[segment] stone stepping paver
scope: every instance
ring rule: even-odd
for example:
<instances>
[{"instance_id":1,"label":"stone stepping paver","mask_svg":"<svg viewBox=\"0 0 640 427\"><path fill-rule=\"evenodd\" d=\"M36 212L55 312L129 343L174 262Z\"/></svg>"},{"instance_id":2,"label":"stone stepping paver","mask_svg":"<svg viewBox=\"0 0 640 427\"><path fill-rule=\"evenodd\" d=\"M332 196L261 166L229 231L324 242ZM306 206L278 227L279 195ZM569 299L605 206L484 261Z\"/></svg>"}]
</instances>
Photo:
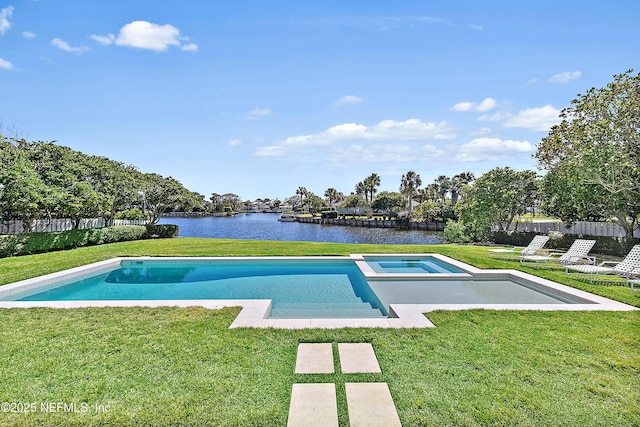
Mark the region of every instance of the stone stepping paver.
<instances>
[{"instance_id":1,"label":"stone stepping paver","mask_svg":"<svg viewBox=\"0 0 640 427\"><path fill-rule=\"evenodd\" d=\"M379 365L372 346L370 343L339 343L338 346L341 369L342 373L381 373L381 369Z\"/></svg>"},{"instance_id":2,"label":"stone stepping paver","mask_svg":"<svg viewBox=\"0 0 640 427\"><path fill-rule=\"evenodd\" d=\"M338 427L338 421L336 391L335 384L329 383L311 383L309 384L294 384L292 388L290 408L288 418L287 427Z\"/></svg>"},{"instance_id":3,"label":"stone stepping paver","mask_svg":"<svg viewBox=\"0 0 640 427\"><path fill-rule=\"evenodd\" d=\"M349 417L351 427L401 427L400 420L387 383L344 383ZM336 387L333 383L293 384L287 427L331 427L338 426ZM295 374L334 374L334 364L332 343L299 343L295 370ZM343 374L360 373L382 373L371 343L337 343L341 370Z\"/></svg>"},{"instance_id":4,"label":"stone stepping paver","mask_svg":"<svg viewBox=\"0 0 640 427\"><path fill-rule=\"evenodd\" d=\"M334 365L332 345L331 343L300 343L298 348L295 371L296 374L321 374L334 373Z\"/></svg>"},{"instance_id":5,"label":"stone stepping paver","mask_svg":"<svg viewBox=\"0 0 640 427\"><path fill-rule=\"evenodd\" d=\"M389 389L387 383L346 383L345 386L350 424L351 427L401 427L401 423L398 415Z\"/></svg>"}]
</instances>

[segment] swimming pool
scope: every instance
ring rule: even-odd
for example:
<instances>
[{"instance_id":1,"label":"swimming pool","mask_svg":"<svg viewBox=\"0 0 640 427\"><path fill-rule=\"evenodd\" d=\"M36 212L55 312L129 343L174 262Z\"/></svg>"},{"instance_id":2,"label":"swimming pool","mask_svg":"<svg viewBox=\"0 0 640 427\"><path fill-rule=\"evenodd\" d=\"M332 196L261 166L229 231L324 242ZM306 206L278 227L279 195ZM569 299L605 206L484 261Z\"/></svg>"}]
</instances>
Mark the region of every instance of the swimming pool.
<instances>
[{"instance_id":1,"label":"swimming pool","mask_svg":"<svg viewBox=\"0 0 640 427\"><path fill-rule=\"evenodd\" d=\"M374 318L388 315L355 263L348 259L306 259L266 258L240 259L224 258L222 259L172 260L153 259L145 260L123 260L117 268L80 278L65 280L51 284L45 289L33 289L11 296L12 301L92 301L155 300L211 300L266 299L272 301L271 318L315 317L320 318L345 317L361 317Z\"/></svg>"},{"instance_id":2,"label":"swimming pool","mask_svg":"<svg viewBox=\"0 0 640 427\"><path fill-rule=\"evenodd\" d=\"M515 270L481 270L441 255L381 255L333 257L141 258L118 258L0 287L0 308L23 307L182 306L198 305L213 309L229 306L241 306L242 310L230 327L322 328L345 327L430 327L434 326L424 314L434 310L456 310L474 308L556 310L631 310L635 308Z\"/></svg>"},{"instance_id":3,"label":"swimming pool","mask_svg":"<svg viewBox=\"0 0 640 427\"><path fill-rule=\"evenodd\" d=\"M467 271L450 263L436 257L427 255L406 255L400 254L395 256L364 256L365 261L372 269L375 273L405 274L418 273L416 274L437 273L449 274L456 273L466 273Z\"/></svg>"}]
</instances>

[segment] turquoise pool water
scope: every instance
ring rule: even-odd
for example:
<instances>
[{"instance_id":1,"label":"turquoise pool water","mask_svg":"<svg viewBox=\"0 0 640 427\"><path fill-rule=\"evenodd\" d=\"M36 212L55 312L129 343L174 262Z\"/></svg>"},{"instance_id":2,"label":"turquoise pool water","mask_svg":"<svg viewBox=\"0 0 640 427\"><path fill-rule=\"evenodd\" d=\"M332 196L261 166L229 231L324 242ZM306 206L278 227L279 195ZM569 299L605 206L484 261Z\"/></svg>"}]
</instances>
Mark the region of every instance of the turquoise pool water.
<instances>
[{"instance_id":1,"label":"turquoise pool water","mask_svg":"<svg viewBox=\"0 0 640 427\"><path fill-rule=\"evenodd\" d=\"M403 255L373 256L342 257L253 258L169 259L157 258L125 259L83 272L64 274L59 278L43 279L40 285L26 284L21 290L4 293L0 301L139 301L160 300L165 301L192 300L272 300L270 318L312 319L317 318L374 318L389 317L391 304L566 304L590 302L554 290L547 286L518 281L509 277L499 277L495 273L469 272L436 257Z\"/></svg>"},{"instance_id":2,"label":"turquoise pool water","mask_svg":"<svg viewBox=\"0 0 640 427\"><path fill-rule=\"evenodd\" d=\"M377 273L418 273L422 274L429 273L464 273L465 271L454 266L439 259L427 256L420 256L384 257L366 256L364 261Z\"/></svg>"},{"instance_id":3,"label":"turquoise pool water","mask_svg":"<svg viewBox=\"0 0 640 427\"><path fill-rule=\"evenodd\" d=\"M171 261L156 260L142 261L123 261L118 269L89 277L18 299L22 301L116 300L174 300L197 299L272 299L272 318L320 317L382 317L388 315L357 266L350 260L316 260L310 261L272 260L227 260Z\"/></svg>"}]
</instances>

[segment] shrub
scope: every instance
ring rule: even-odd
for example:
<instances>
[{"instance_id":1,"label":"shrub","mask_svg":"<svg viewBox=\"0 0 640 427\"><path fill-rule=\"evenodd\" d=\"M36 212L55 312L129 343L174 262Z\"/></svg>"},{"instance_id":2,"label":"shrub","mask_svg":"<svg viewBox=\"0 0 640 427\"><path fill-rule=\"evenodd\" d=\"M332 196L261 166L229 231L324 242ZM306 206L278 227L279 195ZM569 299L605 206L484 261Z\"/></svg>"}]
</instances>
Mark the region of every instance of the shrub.
<instances>
[{"instance_id":1,"label":"shrub","mask_svg":"<svg viewBox=\"0 0 640 427\"><path fill-rule=\"evenodd\" d=\"M550 239L544 247L548 249L567 250L576 239L586 239L597 240L591 252L597 254L621 257L625 256L635 244L640 243L640 239L623 237L619 238L607 236L596 236L565 234L554 231L548 233ZM531 232L497 231L492 233L492 241L501 244L517 246L527 246L534 236L541 233Z\"/></svg>"},{"instance_id":2,"label":"shrub","mask_svg":"<svg viewBox=\"0 0 640 427\"><path fill-rule=\"evenodd\" d=\"M144 213L138 208L134 208L128 210L117 212L114 218L116 219L137 220L148 220L150 215Z\"/></svg>"},{"instance_id":3,"label":"shrub","mask_svg":"<svg viewBox=\"0 0 640 427\"><path fill-rule=\"evenodd\" d=\"M471 241L471 238L468 233L463 223L456 221L452 220L448 220L446 224L445 228L443 232L445 238L448 243L467 243Z\"/></svg>"},{"instance_id":4,"label":"shrub","mask_svg":"<svg viewBox=\"0 0 640 427\"><path fill-rule=\"evenodd\" d=\"M74 230L59 232L43 232L18 235L6 235L0 236L0 257L23 255L69 249L85 246L144 239L155 237L169 238L178 236L178 226L169 224L156 225L139 226L131 225L108 227L97 229Z\"/></svg>"},{"instance_id":5,"label":"shrub","mask_svg":"<svg viewBox=\"0 0 640 427\"><path fill-rule=\"evenodd\" d=\"M145 238L171 238L178 237L179 231L179 226L172 224L147 224L146 227L147 233Z\"/></svg>"},{"instance_id":6,"label":"shrub","mask_svg":"<svg viewBox=\"0 0 640 427\"><path fill-rule=\"evenodd\" d=\"M321 218L330 219L334 219L338 218L338 213L335 211L326 211L321 213Z\"/></svg>"},{"instance_id":7,"label":"shrub","mask_svg":"<svg viewBox=\"0 0 640 427\"><path fill-rule=\"evenodd\" d=\"M22 247L22 243L19 239L19 236L13 235L0 235L0 258L12 256L14 254L20 251Z\"/></svg>"}]
</instances>

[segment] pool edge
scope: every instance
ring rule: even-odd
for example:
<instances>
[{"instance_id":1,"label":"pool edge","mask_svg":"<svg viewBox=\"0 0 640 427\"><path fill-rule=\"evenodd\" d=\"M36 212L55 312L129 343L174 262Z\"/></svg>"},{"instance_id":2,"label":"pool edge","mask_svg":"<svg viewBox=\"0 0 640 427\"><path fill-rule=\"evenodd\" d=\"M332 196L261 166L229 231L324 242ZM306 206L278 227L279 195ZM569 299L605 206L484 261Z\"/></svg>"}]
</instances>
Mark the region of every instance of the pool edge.
<instances>
[{"instance_id":1,"label":"pool edge","mask_svg":"<svg viewBox=\"0 0 640 427\"><path fill-rule=\"evenodd\" d=\"M84 301L0 301L0 308L32 308L37 307L60 308L112 307L180 307L199 306L211 309L218 309L226 307L242 307L241 311L231 324L230 328L248 327L253 328L297 329L319 328L324 329L347 328L423 328L436 327L425 314L437 310L462 310L475 309L508 310L571 311L634 311L640 309L632 306L516 270L483 270L439 254L427 254L465 270L469 273L452 273L453 276L475 276L516 278L536 285L550 288L573 295L582 300L591 301L586 304L549 305L539 304L390 304L390 314L396 317L384 318L336 318L286 319L268 318L271 310L271 300L162 300ZM347 256L248 257L119 257L0 286L0 298L5 298L34 289L61 278L78 277L92 272L110 269L124 261L147 260L205 260L231 258L236 260L249 259L297 259L301 260L320 259L351 259L360 267L359 263L364 263L364 255L355 254ZM374 273L368 277L363 270L366 278L391 278L399 275ZM402 256L419 254L374 254L378 256Z\"/></svg>"}]
</instances>

